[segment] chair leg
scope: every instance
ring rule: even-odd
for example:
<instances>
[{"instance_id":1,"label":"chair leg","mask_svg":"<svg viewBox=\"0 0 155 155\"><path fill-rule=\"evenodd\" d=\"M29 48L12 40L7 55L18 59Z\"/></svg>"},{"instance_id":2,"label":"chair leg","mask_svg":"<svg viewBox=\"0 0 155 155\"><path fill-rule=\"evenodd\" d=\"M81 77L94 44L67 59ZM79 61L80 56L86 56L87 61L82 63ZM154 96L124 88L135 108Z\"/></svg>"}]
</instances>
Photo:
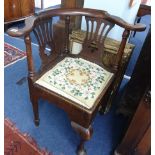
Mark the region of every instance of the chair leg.
<instances>
[{"instance_id":1,"label":"chair leg","mask_svg":"<svg viewBox=\"0 0 155 155\"><path fill-rule=\"evenodd\" d=\"M81 138L80 144L78 146L76 151L77 155L87 155L86 148L85 150L84 145L85 141L82 139Z\"/></svg>"},{"instance_id":2,"label":"chair leg","mask_svg":"<svg viewBox=\"0 0 155 155\"><path fill-rule=\"evenodd\" d=\"M39 126L39 121L40 123L39 117L38 104L38 98L34 98L34 96L31 100L33 108L34 118L34 122L36 126Z\"/></svg>"},{"instance_id":3,"label":"chair leg","mask_svg":"<svg viewBox=\"0 0 155 155\"><path fill-rule=\"evenodd\" d=\"M39 126L39 122L40 122L39 118L38 103L38 96L37 96L34 94L35 90L33 86L33 83L31 78L29 77L28 77L29 91L30 99L32 104L34 116L34 122L36 126Z\"/></svg>"},{"instance_id":4,"label":"chair leg","mask_svg":"<svg viewBox=\"0 0 155 155\"><path fill-rule=\"evenodd\" d=\"M86 150L84 147L84 145L85 141L89 140L91 138L93 131L93 130L90 124L89 128L85 128L78 124L72 121L71 124L71 125L75 131L79 134L81 139L80 143L77 148L77 155L87 155Z\"/></svg>"}]
</instances>

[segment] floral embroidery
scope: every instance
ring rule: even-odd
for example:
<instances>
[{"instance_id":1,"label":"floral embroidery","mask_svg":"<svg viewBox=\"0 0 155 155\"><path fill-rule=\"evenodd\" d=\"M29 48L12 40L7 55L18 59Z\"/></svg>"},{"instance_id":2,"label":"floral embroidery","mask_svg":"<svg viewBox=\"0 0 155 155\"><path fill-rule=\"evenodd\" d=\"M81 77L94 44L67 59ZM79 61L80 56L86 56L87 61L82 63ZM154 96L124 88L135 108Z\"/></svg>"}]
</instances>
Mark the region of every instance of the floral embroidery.
<instances>
[{"instance_id":1,"label":"floral embroidery","mask_svg":"<svg viewBox=\"0 0 155 155\"><path fill-rule=\"evenodd\" d=\"M112 73L110 73L104 69L99 66L95 64L80 58L73 58L67 57L59 63L56 66L41 77L43 81L60 90L68 94L82 102L87 105L92 104L89 102L95 102L98 96L101 92L106 84L112 76Z\"/></svg>"},{"instance_id":2,"label":"floral embroidery","mask_svg":"<svg viewBox=\"0 0 155 155\"><path fill-rule=\"evenodd\" d=\"M88 82L89 78L90 80L89 73L87 73L84 69L82 70L74 69L70 69L69 73L66 75L66 79L68 80L70 84L79 85L83 85ZM76 78L77 77L79 78Z\"/></svg>"}]
</instances>

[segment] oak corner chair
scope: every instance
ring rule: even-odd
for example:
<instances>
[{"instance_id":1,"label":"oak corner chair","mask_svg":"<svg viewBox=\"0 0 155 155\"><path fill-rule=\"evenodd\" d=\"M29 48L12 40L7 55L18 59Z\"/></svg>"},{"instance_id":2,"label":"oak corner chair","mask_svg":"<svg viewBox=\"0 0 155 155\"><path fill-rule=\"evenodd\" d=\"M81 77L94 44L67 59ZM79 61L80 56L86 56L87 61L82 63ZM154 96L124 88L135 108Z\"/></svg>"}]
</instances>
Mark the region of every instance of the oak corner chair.
<instances>
[{"instance_id":1,"label":"oak corner chair","mask_svg":"<svg viewBox=\"0 0 155 155\"><path fill-rule=\"evenodd\" d=\"M118 17L110 15L107 12L99 10L83 8L84 9L59 9L47 10L30 17L25 20L25 27L20 29L16 28L11 28L7 31L10 36L17 37L24 36L27 54L28 72L28 79L30 98L32 103L34 115L34 121L36 125L39 125L38 100L40 98L50 101L66 112L71 121L71 125L76 132L80 135L81 141L77 149L77 155L85 155L86 153L83 143L91 138L93 131L91 124L99 108L103 103L106 93L113 90L113 84L117 75L124 50L130 31L142 31L146 28L143 24L132 25L127 23ZM71 32L70 23L70 18L73 16L84 16L86 23L86 36L80 53L75 55L69 52L69 33ZM104 50L104 41L108 33L116 25L124 28L124 32L122 36L122 40L113 66L106 66L103 62ZM65 45L63 51L56 51L56 47L55 40L53 38L53 28L52 19L56 16L64 16L65 22ZM31 40L30 33L33 31L37 39L39 46L39 54L41 61L41 65L39 71L35 70L33 57L32 56ZM44 51L47 45L51 48L51 52L47 53ZM96 22L96 25L93 23Z\"/></svg>"}]
</instances>

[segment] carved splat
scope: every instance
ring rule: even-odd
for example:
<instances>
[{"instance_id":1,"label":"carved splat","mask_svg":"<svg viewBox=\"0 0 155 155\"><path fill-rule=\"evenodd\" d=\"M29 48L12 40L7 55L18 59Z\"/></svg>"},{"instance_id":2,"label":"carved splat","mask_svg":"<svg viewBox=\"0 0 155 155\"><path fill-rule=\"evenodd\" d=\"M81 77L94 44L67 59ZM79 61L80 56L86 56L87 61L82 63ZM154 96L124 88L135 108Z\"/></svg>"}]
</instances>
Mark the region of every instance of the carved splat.
<instances>
[{"instance_id":1,"label":"carved splat","mask_svg":"<svg viewBox=\"0 0 155 155\"><path fill-rule=\"evenodd\" d=\"M53 40L53 31L52 20L53 19L42 22L38 22L34 29L33 30L34 33L38 42L39 46L39 51L40 57L42 61L42 66L50 60L50 57L55 50L55 44Z\"/></svg>"},{"instance_id":2,"label":"carved splat","mask_svg":"<svg viewBox=\"0 0 155 155\"><path fill-rule=\"evenodd\" d=\"M89 43L93 42L97 44L99 46L101 44L103 44L104 40L111 29L113 28L114 24L107 21L103 19L97 19L85 16L87 17L85 17L86 21L86 24L87 28L86 33L87 31L86 35L85 42L91 42Z\"/></svg>"},{"instance_id":3,"label":"carved splat","mask_svg":"<svg viewBox=\"0 0 155 155\"><path fill-rule=\"evenodd\" d=\"M104 19L98 18L99 19L95 18L85 16L87 17L85 17L86 23L86 35L85 40L83 46L83 50L81 51L87 51L87 55L89 51L90 52L89 55L91 52L92 58L94 52L98 52L100 54L98 55L101 59L102 58L104 46L104 41L110 31L114 26L115 24L112 23Z\"/></svg>"}]
</instances>

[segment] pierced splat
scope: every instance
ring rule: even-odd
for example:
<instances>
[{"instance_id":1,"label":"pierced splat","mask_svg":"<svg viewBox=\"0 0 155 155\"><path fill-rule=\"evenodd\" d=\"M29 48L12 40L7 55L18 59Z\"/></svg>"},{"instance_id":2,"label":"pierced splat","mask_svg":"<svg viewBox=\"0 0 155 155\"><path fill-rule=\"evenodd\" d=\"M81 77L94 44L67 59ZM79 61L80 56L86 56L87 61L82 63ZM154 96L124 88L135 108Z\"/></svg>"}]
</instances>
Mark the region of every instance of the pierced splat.
<instances>
[{"instance_id":1,"label":"pierced splat","mask_svg":"<svg viewBox=\"0 0 155 155\"><path fill-rule=\"evenodd\" d=\"M94 52L98 52L99 53L98 56L100 57L100 61L101 60L103 53L104 45L104 41L106 37L110 31L114 26L116 24L111 23L108 21L104 19L98 18L94 18L86 16L85 18L86 20L86 35L85 40L83 44L83 50L81 51L87 51L87 55L89 51L90 52L92 56L93 57L94 57L93 54Z\"/></svg>"},{"instance_id":2,"label":"pierced splat","mask_svg":"<svg viewBox=\"0 0 155 155\"><path fill-rule=\"evenodd\" d=\"M39 51L40 57L42 61L42 68L44 64L45 66L45 61L46 63L51 60L51 56L54 51L55 51L55 44L53 40L53 31L52 20L53 19L42 22L37 23L37 24L33 30L34 33L38 42L39 46Z\"/></svg>"},{"instance_id":3,"label":"pierced splat","mask_svg":"<svg viewBox=\"0 0 155 155\"><path fill-rule=\"evenodd\" d=\"M110 23L110 22L103 19L98 18L98 19L93 18L91 17L87 17L86 15L85 20L86 18L86 24L87 28L86 33L87 31L85 41L86 42L92 43L93 42L97 44L98 45L103 44L104 40L109 32L114 26L116 24Z\"/></svg>"}]
</instances>

